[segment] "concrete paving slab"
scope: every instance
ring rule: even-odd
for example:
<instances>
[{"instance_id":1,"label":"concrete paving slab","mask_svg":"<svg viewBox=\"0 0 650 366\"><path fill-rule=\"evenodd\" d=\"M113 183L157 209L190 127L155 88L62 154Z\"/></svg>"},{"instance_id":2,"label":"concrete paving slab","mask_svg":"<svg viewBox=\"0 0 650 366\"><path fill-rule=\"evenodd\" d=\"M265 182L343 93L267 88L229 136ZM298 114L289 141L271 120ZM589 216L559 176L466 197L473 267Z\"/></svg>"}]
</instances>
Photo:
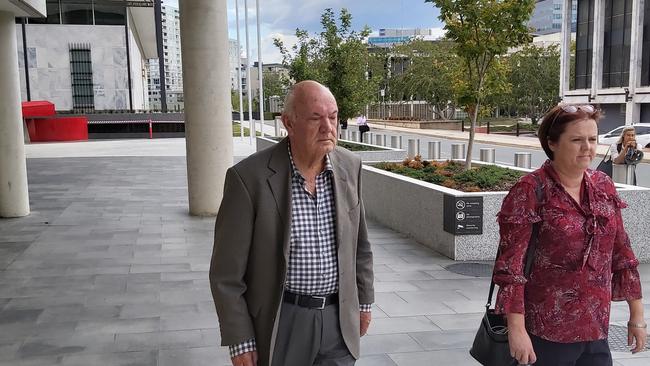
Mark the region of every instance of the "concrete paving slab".
<instances>
[{"instance_id":1,"label":"concrete paving slab","mask_svg":"<svg viewBox=\"0 0 650 366\"><path fill-rule=\"evenodd\" d=\"M0 263L0 365L211 365L229 365L228 349L221 346L217 320L209 289L208 268L212 247L213 218L194 218L187 215L186 173L183 141L130 141L99 144L29 147L28 171L33 213L22 219L0 220L0 250L14 255ZM374 222L369 222L369 236L376 254L375 259L377 299L368 336L362 339L362 357L357 364L363 366L429 365L434 360L437 365L477 365L467 353L483 310L490 279L464 276L446 271L445 266L454 262ZM650 354L615 353L617 365L636 366L650 363ZM647 314L650 314L650 265L644 264L641 268ZM613 304L612 322L624 322L628 314L626 304ZM130 156L119 156L119 150L131 145Z\"/></svg>"}]
</instances>

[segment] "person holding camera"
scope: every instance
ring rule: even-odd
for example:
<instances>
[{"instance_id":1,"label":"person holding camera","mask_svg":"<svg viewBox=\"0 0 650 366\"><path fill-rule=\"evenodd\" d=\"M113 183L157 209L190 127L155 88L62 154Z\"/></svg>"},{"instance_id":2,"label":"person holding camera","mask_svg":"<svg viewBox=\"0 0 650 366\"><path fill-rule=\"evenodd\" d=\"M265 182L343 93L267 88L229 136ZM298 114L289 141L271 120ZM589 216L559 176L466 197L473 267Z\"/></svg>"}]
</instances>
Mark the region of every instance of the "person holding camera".
<instances>
[{"instance_id":1,"label":"person holding camera","mask_svg":"<svg viewBox=\"0 0 650 366\"><path fill-rule=\"evenodd\" d=\"M617 142L610 147L611 154L611 158L614 164L621 164L634 165L643 158L642 146L636 142L636 132L633 126L630 126L623 129ZM636 185L636 173L632 184Z\"/></svg>"}]
</instances>

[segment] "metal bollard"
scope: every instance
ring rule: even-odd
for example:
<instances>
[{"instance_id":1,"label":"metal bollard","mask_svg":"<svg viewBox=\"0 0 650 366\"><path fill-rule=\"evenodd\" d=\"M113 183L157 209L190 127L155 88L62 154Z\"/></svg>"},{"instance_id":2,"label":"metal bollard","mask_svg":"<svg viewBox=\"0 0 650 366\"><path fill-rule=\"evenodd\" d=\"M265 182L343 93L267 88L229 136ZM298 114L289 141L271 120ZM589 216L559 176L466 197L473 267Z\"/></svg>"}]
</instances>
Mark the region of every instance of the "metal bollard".
<instances>
[{"instance_id":1,"label":"metal bollard","mask_svg":"<svg viewBox=\"0 0 650 366\"><path fill-rule=\"evenodd\" d=\"M349 140L353 141L358 142L358 131L350 131L350 135L351 139Z\"/></svg>"},{"instance_id":2,"label":"metal bollard","mask_svg":"<svg viewBox=\"0 0 650 366\"><path fill-rule=\"evenodd\" d=\"M621 164L612 164L613 169L612 170L612 178L614 182L622 184L633 185L636 183L634 181L635 165Z\"/></svg>"},{"instance_id":3,"label":"metal bollard","mask_svg":"<svg viewBox=\"0 0 650 366\"><path fill-rule=\"evenodd\" d=\"M439 141L434 141L432 142L428 142L428 159L435 160L437 160L441 158L441 152L440 154L441 148L441 142Z\"/></svg>"},{"instance_id":4,"label":"metal bollard","mask_svg":"<svg viewBox=\"0 0 650 366\"><path fill-rule=\"evenodd\" d=\"M489 163L494 164L495 162L495 149L493 148L481 148L480 151L480 161Z\"/></svg>"},{"instance_id":5,"label":"metal bollard","mask_svg":"<svg viewBox=\"0 0 650 366\"><path fill-rule=\"evenodd\" d=\"M409 157L414 157L419 154L419 140L413 139L408 139L408 148L407 153Z\"/></svg>"},{"instance_id":6,"label":"metal bollard","mask_svg":"<svg viewBox=\"0 0 650 366\"><path fill-rule=\"evenodd\" d=\"M517 167L522 168L529 169L531 168L532 158L532 153L522 152L516 152L514 158L514 165Z\"/></svg>"},{"instance_id":7,"label":"metal bollard","mask_svg":"<svg viewBox=\"0 0 650 366\"><path fill-rule=\"evenodd\" d=\"M383 135L379 134L376 134L375 137L375 145L382 146L382 143Z\"/></svg>"},{"instance_id":8,"label":"metal bollard","mask_svg":"<svg viewBox=\"0 0 650 366\"><path fill-rule=\"evenodd\" d=\"M452 160L456 160L465 159L466 152L465 148L465 144L462 144L459 143L455 144L451 144L451 158Z\"/></svg>"},{"instance_id":9,"label":"metal bollard","mask_svg":"<svg viewBox=\"0 0 650 366\"><path fill-rule=\"evenodd\" d=\"M280 118L276 117L274 120L274 129L275 135L273 136L281 136L282 123Z\"/></svg>"},{"instance_id":10,"label":"metal bollard","mask_svg":"<svg viewBox=\"0 0 650 366\"><path fill-rule=\"evenodd\" d=\"M397 136L391 136L390 139L391 142L390 145L392 148L398 148L399 146L399 141L398 143L399 137Z\"/></svg>"}]
</instances>

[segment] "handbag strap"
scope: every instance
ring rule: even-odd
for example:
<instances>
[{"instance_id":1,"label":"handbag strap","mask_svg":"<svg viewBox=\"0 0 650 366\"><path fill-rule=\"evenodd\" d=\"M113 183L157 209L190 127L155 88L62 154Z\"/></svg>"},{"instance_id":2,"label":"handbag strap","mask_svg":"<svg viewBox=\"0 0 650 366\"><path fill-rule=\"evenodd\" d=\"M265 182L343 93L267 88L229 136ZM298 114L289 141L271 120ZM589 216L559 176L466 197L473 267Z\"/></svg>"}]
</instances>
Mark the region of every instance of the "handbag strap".
<instances>
[{"instance_id":1,"label":"handbag strap","mask_svg":"<svg viewBox=\"0 0 650 366\"><path fill-rule=\"evenodd\" d=\"M607 157L609 156L609 160L613 160L611 158L611 153L610 155L611 149L611 144L607 151L605 155L604 155L602 160L601 163L607 161Z\"/></svg>"},{"instance_id":2,"label":"handbag strap","mask_svg":"<svg viewBox=\"0 0 650 366\"><path fill-rule=\"evenodd\" d=\"M531 236L529 240L529 244L526 252L524 272L524 276L528 277L532 269L532 265L534 261L535 253L538 241L538 235L540 224L539 222L533 224ZM535 174L532 175L536 182L535 192L537 205L541 204L543 197L543 193L542 180ZM490 308L495 287L494 276L492 276L486 307L486 310ZM497 252L497 258L499 257L500 249Z\"/></svg>"}]
</instances>

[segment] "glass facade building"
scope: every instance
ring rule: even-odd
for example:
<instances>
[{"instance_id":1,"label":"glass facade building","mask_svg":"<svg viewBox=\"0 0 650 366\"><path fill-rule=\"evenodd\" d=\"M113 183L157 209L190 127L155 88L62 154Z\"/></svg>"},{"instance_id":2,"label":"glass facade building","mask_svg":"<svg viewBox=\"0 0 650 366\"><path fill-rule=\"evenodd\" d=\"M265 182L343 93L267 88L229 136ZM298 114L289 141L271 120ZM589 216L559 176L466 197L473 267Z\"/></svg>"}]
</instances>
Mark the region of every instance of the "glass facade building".
<instances>
[{"instance_id":1,"label":"glass facade building","mask_svg":"<svg viewBox=\"0 0 650 366\"><path fill-rule=\"evenodd\" d=\"M566 40L562 44L561 97L565 103L597 103L605 112L605 116L599 127L603 130L612 129L620 125L644 122L650 122L650 1L624 0L578 0L576 10L572 9L568 2L573 0L566 0L562 5L563 13L569 12L577 14L577 27L575 49ZM564 20L563 31L571 26ZM568 35L564 32L565 40Z\"/></svg>"},{"instance_id":2,"label":"glass facade building","mask_svg":"<svg viewBox=\"0 0 650 366\"><path fill-rule=\"evenodd\" d=\"M47 10L47 18L28 18L28 23L35 24L67 24L90 25L126 25L126 7L109 1L95 0L47 0L46 4Z\"/></svg>"}]
</instances>

